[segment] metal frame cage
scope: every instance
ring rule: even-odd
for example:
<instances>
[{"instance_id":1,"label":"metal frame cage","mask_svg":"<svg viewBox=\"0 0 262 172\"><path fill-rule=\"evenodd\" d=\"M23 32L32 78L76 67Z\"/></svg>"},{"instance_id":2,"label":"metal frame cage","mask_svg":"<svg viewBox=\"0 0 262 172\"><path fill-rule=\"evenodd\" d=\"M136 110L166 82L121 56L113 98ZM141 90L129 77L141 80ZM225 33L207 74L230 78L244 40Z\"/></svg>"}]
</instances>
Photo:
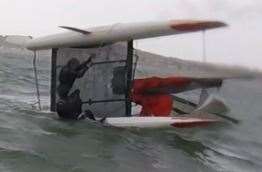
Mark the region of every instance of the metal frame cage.
<instances>
[{"instance_id":1,"label":"metal frame cage","mask_svg":"<svg viewBox=\"0 0 262 172\"><path fill-rule=\"evenodd\" d=\"M83 110L89 109L97 116L104 116L108 114L108 116L131 116L131 105L130 92L132 87L133 71L133 41L128 42L123 42L92 48L66 48L52 49L51 63L51 111L56 112L56 105L60 98L58 94L58 88L61 84L60 81L60 77L62 69L65 68L72 59L77 59L80 64L90 56L90 54L95 54L95 58L92 60L92 64L85 74L80 78L75 79L74 83L70 89L70 94L75 90L80 90L80 96L83 104L82 107Z\"/></svg>"}]
</instances>

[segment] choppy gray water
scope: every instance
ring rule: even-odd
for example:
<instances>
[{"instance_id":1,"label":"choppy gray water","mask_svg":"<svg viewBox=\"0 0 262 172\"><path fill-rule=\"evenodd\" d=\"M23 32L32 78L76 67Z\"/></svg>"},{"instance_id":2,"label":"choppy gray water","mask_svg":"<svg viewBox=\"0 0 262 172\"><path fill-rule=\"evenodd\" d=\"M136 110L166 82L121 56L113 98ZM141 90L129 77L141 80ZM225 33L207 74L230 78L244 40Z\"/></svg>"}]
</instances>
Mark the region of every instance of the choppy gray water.
<instances>
[{"instance_id":1,"label":"choppy gray water","mask_svg":"<svg viewBox=\"0 0 262 172\"><path fill-rule=\"evenodd\" d=\"M206 128L188 129L148 130L126 130L101 127L84 121L72 122L67 122L59 120L56 115L48 112L49 106L49 94L50 66L48 61L42 60L39 68L42 99L46 112L40 112L32 109L31 105L35 100L35 96L31 58L26 58L2 56L0 60L0 133L0 171L7 172L44 172L49 171L60 172L72 171L76 172L89 171L153 171L159 171L163 172L170 171L244 171L261 171L262 165L262 81L257 79L252 81L242 81L238 80L226 81L219 94L230 107L231 111L228 115L240 120L240 124L224 123Z\"/></svg>"}]
</instances>

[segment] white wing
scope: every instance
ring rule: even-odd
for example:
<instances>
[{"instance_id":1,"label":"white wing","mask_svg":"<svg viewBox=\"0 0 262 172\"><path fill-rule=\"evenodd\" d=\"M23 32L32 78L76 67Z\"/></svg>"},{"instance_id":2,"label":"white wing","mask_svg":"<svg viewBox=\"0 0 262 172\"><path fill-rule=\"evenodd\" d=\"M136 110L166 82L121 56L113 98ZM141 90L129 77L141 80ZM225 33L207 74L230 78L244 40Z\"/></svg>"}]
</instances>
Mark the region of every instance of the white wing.
<instances>
[{"instance_id":1,"label":"white wing","mask_svg":"<svg viewBox=\"0 0 262 172\"><path fill-rule=\"evenodd\" d=\"M218 21L209 21L187 20L172 20L170 21L151 22L137 23L122 23L106 26L86 29L84 30L67 26L62 28L68 29L75 32L71 32L53 35L28 41L27 48L31 50L35 50L56 48L77 47L89 47L121 41L125 41L139 39L170 35L174 34L178 34L192 32L209 29L217 28L226 26L226 24L222 22ZM92 32L92 34L89 33Z\"/></svg>"}]
</instances>

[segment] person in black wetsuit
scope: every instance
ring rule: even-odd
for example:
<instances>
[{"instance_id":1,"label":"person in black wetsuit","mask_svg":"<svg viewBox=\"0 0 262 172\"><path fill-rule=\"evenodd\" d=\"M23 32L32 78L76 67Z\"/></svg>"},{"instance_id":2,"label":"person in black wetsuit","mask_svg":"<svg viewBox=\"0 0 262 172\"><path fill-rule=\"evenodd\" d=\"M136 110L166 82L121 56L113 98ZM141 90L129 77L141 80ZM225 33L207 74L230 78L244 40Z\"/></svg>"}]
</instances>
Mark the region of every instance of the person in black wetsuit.
<instances>
[{"instance_id":1,"label":"person in black wetsuit","mask_svg":"<svg viewBox=\"0 0 262 172\"><path fill-rule=\"evenodd\" d=\"M79 78L83 77L85 73L90 67L92 65L91 63L91 59L95 57L95 54L91 54L89 58L81 64L80 63L76 58L71 58L73 59L69 60L67 64L63 67L62 68L59 75L59 85L57 89L59 97L62 99L66 99L76 79Z\"/></svg>"},{"instance_id":2,"label":"person in black wetsuit","mask_svg":"<svg viewBox=\"0 0 262 172\"><path fill-rule=\"evenodd\" d=\"M80 92L78 89L76 90L68 96L62 99L58 100L56 107L57 112L60 118L69 119L77 120L79 116L82 112L82 102L80 96Z\"/></svg>"},{"instance_id":3,"label":"person in black wetsuit","mask_svg":"<svg viewBox=\"0 0 262 172\"><path fill-rule=\"evenodd\" d=\"M78 89L73 92L69 95L68 95L76 79L84 76L85 72L89 69L92 64L91 63L91 59L96 56L94 55L96 54L91 54L89 58L84 62L81 65L78 60L74 58L69 61L68 62L61 70L60 74L59 75L59 80L60 84L57 89L60 98L57 103L56 106L57 112L60 118L66 119L77 120L81 120L87 118L91 119L96 121L94 115L90 110L86 110L82 113L82 105L83 103L80 97L80 90ZM99 122L103 122L106 118L102 118Z\"/></svg>"},{"instance_id":4,"label":"person in black wetsuit","mask_svg":"<svg viewBox=\"0 0 262 172\"><path fill-rule=\"evenodd\" d=\"M57 112L60 118L74 120L82 120L88 118L92 120L97 121L94 116L94 114L89 110L85 110L82 114L82 101L80 97L80 92L78 89L76 90L66 98L65 99L61 99L57 102L56 109L57 107ZM105 121L106 117L105 117L101 119L98 121L102 123Z\"/></svg>"},{"instance_id":5,"label":"person in black wetsuit","mask_svg":"<svg viewBox=\"0 0 262 172\"><path fill-rule=\"evenodd\" d=\"M85 72L89 69L92 64L91 65L91 60L95 55L96 54L91 54L89 58L81 64L80 63L75 57L68 61L68 62L61 70L59 76L59 85L57 89L58 95L60 99L58 101L56 106L59 117L66 119L72 119L77 120L81 114L82 112L82 101L80 97L80 90L76 90L69 95L68 95L76 79L84 76Z\"/></svg>"}]
</instances>

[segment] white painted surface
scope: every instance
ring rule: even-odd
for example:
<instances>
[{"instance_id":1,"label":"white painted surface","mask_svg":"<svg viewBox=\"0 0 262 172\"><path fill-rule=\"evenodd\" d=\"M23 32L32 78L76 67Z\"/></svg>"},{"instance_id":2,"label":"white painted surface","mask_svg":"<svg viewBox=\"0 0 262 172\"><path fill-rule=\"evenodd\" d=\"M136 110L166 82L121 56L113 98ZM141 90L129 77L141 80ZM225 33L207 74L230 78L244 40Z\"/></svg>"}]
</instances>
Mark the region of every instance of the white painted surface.
<instances>
[{"instance_id":1,"label":"white painted surface","mask_svg":"<svg viewBox=\"0 0 262 172\"><path fill-rule=\"evenodd\" d=\"M116 117L114 118L106 118L105 123L111 126L118 127L128 127L147 128L161 128L172 127L172 124L189 124L203 122L212 123L220 121L216 119L205 118L189 117Z\"/></svg>"},{"instance_id":2,"label":"white painted surface","mask_svg":"<svg viewBox=\"0 0 262 172\"><path fill-rule=\"evenodd\" d=\"M31 50L37 50L55 48L78 47L87 47L98 46L104 44L112 43L116 42L147 38L177 34L196 31L205 29L209 29L226 26L223 22L211 21L204 21L182 20L173 20L169 21L150 22L132 23L119 23L112 25L92 28L84 29L87 31L92 33L88 34L84 34L72 31L60 34L52 35L40 38L29 40L26 47ZM213 24L215 26L210 26Z\"/></svg>"}]
</instances>

